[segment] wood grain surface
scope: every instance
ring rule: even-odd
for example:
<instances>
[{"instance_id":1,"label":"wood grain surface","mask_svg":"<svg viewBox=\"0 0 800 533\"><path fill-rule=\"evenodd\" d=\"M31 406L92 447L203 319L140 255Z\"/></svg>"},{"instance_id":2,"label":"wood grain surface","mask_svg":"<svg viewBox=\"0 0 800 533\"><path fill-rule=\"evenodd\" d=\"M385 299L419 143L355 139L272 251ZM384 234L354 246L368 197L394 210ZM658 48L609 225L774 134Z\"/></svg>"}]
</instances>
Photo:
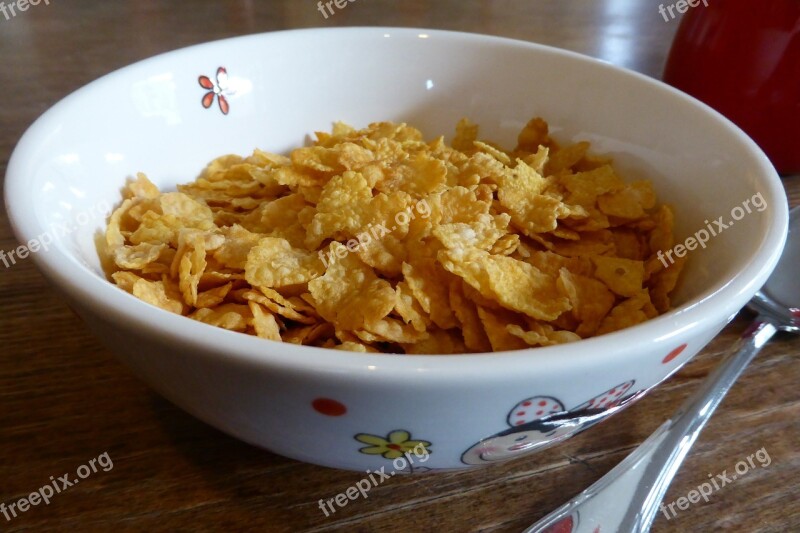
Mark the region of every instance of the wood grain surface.
<instances>
[{"instance_id":1,"label":"wood grain surface","mask_svg":"<svg viewBox=\"0 0 800 533\"><path fill-rule=\"evenodd\" d=\"M693 362L631 409L558 447L527 458L475 471L394 478L326 518L317 500L331 498L359 480L362 474L320 468L286 459L239 442L190 417L153 393L93 338L28 260L0 271L0 501L6 506L107 452L114 468L100 469L75 486L8 520L0 513L0 531L329 531L519 531L595 481L646 438L701 382L753 317L745 310ZM237 35L290 28L359 25L415 26L488 33L553 45L591 55L658 77L678 21L664 22L653 0L357 0L325 19L312 0L237 0L155 1L45 0L8 18L0 13L0 175L4 176L11 150L27 126L52 104L93 79L139 59L195 43ZM762 468L759 462L745 475L669 520L659 513L654 532L767 531L800 531L800 421L799 338L781 334L764 351L731 392L691 452L665 499L670 503L708 480L708 474L731 473L737 462L764 448L772 463ZM16 246L5 212L0 217L0 250ZM800 203L800 177L784 180L793 205Z\"/></svg>"}]
</instances>

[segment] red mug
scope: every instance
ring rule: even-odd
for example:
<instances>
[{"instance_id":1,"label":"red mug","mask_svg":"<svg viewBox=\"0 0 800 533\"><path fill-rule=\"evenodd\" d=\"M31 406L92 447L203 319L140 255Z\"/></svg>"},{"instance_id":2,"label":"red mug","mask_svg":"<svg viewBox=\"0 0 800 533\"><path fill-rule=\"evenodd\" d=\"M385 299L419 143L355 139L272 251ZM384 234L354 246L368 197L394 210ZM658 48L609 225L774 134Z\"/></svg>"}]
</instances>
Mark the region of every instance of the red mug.
<instances>
[{"instance_id":1,"label":"red mug","mask_svg":"<svg viewBox=\"0 0 800 533\"><path fill-rule=\"evenodd\" d=\"M770 158L780 174L800 173L800 0L710 0L707 7L702 3L688 10L681 21L664 71L664 81L688 93L721 112L740 127L757 142Z\"/></svg>"}]
</instances>

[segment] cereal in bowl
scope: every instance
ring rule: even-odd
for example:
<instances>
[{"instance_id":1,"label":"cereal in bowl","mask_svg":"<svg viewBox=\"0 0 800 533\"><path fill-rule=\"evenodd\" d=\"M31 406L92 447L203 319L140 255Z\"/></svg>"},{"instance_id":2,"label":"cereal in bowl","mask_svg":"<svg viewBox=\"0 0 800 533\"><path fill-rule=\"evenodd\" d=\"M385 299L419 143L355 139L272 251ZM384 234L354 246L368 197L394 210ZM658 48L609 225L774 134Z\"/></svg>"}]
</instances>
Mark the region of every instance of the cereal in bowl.
<instances>
[{"instance_id":1,"label":"cereal in bowl","mask_svg":"<svg viewBox=\"0 0 800 533\"><path fill-rule=\"evenodd\" d=\"M547 122L535 117L521 131L513 151L478 137L478 127L465 119L458 123L452 144L440 137L426 143L418 129L385 121L359 130L338 122L330 133L317 133L317 141L283 156L257 150L248 157L229 155L213 160L193 182L178 186L176 192L162 192L142 174L127 183L121 203L109 219L104 248L111 279L121 288L151 305L212 325L272 340L353 351L416 354L452 354L511 350L571 342L638 324L668 310L683 260L665 267L655 256L672 245L672 210L658 203L649 181L626 182L615 171L610 160L591 153L586 141L562 146L550 137Z\"/></svg>"}]
</instances>

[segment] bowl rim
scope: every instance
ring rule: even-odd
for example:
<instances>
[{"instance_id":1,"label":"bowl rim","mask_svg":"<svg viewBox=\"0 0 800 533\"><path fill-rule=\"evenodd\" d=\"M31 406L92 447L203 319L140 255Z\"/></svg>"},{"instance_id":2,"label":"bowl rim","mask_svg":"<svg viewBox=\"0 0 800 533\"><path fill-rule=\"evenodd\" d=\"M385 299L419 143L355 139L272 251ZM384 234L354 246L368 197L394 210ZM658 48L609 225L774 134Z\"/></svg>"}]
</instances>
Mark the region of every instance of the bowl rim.
<instances>
[{"instance_id":1,"label":"bowl rim","mask_svg":"<svg viewBox=\"0 0 800 533\"><path fill-rule=\"evenodd\" d=\"M356 373L374 379L393 380L402 375L449 382L455 377L499 380L508 377L510 372L554 372L579 367L586 369L615 363L624 364L643 361L636 355L649 343L671 349L677 341L710 325L730 320L763 284L779 260L788 231L788 202L779 176L761 149L737 126L707 105L653 78L602 60L567 50L522 40L474 33L418 28L352 26L348 27L298 29L251 34L201 43L169 51L141 60L102 76L63 98L36 120L21 137L10 158L5 181L5 204L13 230L20 242L26 242L42 232L35 216L20 209L32 192L24 187L25 177L22 169L26 154L46 122L58 116L72 101L90 92L98 85L118 78L149 62L226 43L268 40L289 34L380 35L388 33L410 37L426 33L431 43L441 40L468 40L481 44L525 49L533 54L552 54L567 60L591 64L668 93L670 97L696 108L732 131L759 166L759 183L770 203L770 217L759 244L742 269L724 282L715 292L699 301L692 301L644 323L612 333L586 339L570 344L491 353L440 355L370 354L278 343L208 325L158 309L117 288L57 246L46 253L31 254L36 265L52 283L80 308L82 303L109 322L194 349L198 357L225 358L231 363L283 368L288 371L346 375L350 380Z\"/></svg>"}]
</instances>

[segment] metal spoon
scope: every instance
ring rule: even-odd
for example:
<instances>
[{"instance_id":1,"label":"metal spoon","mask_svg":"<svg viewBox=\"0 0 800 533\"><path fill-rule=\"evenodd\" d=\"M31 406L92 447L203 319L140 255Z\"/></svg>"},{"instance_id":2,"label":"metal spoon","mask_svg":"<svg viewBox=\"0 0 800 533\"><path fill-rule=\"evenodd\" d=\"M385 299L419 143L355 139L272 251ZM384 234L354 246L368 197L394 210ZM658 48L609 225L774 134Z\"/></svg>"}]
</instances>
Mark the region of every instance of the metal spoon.
<instances>
[{"instance_id":1,"label":"metal spoon","mask_svg":"<svg viewBox=\"0 0 800 533\"><path fill-rule=\"evenodd\" d=\"M524 533L574 532L648 532L668 486L703 428L734 383L761 349L777 331L800 332L800 285L797 280L796 268L800 261L800 206L790 211L789 234L787 244L779 263L765 285L751 300L747 307L759 314L756 319L725 357L723 361L681 408L623 461L590 487L527 529Z\"/></svg>"}]
</instances>

